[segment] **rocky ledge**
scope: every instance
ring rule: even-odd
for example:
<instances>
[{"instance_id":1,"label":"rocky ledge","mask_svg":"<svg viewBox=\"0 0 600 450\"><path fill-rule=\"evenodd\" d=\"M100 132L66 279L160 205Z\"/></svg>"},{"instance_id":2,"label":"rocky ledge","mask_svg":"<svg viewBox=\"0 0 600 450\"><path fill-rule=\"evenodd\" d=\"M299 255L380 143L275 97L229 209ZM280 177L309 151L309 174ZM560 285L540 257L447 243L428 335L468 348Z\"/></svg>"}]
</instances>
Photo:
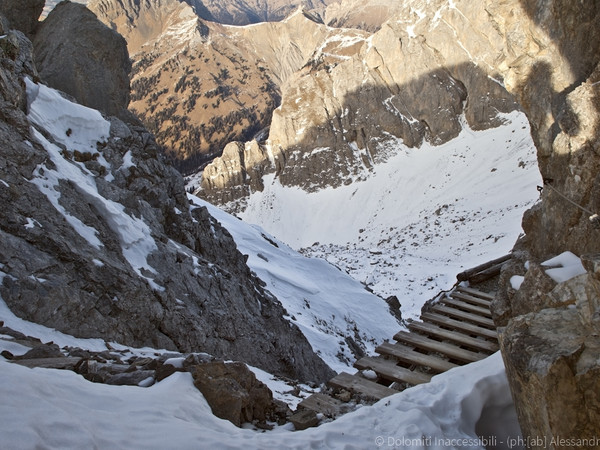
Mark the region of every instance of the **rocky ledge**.
<instances>
[{"instance_id":1,"label":"rocky ledge","mask_svg":"<svg viewBox=\"0 0 600 450\"><path fill-rule=\"evenodd\" d=\"M194 384L202 393L216 416L230 421L238 426L248 422L259 428L270 428L269 422L281 424L287 422L292 413L285 403L274 399L271 391L265 384L258 380L254 374L245 364L237 362L225 362L205 353L158 353L137 355L128 349L117 350L106 342L107 350L101 352L86 350L76 347L60 347L52 342L42 343L39 339L28 336L4 326L0 321L0 339L30 349L21 355L14 355L5 349L0 355L11 362L30 368L40 368L70 370L95 383L122 386L135 386L147 388L177 372L189 372L194 380Z\"/></svg>"}]
</instances>

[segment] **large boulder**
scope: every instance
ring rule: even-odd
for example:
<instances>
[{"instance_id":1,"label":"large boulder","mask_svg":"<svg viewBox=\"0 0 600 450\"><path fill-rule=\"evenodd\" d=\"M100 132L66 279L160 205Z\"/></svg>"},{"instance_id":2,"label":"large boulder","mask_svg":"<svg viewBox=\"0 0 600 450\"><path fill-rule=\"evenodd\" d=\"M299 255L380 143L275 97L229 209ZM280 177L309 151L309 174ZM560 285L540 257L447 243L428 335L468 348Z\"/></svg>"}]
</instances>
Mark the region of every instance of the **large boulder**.
<instances>
[{"instance_id":1,"label":"large boulder","mask_svg":"<svg viewBox=\"0 0 600 450\"><path fill-rule=\"evenodd\" d=\"M534 448L566 448L557 438L581 444L566 444L582 448L597 448L600 434L600 365L597 360L600 349L600 254L584 257L589 272L557 285L546 297L547 308L514 317L500 332L500 341L521 427L526 436L543 439Z\"/></svg>"},{"instance_id":2,"label":"large boulder","mask_svg":"<svg viewBox=\"0 0 600 450\"><path fill-rule=\"evenodd\" d=\"M11 28L18 30L28 35L32 35L34 32L38 24L38 20L43 10L45 4L45 0L0 0L0 15L3 15L10 23Z\"/></svg>"},{"instance_id":3,"label":"large boulder","mask_svg":"<svg viewBox=\"0 0 600 450\"><path fill-rule=\"evenodd\" d=\"M131 67L126 42L124 38L98 20L96 16L84 6L76 3L62 2L54 8L45 20L41 23L33 41L35 50L35 57L38 70L42 79L52 87L71 95L80 103L111 115L124 115L129 103L129 74Z\"/></svg>"},{"instance_id":4,"label":"large boulder","mask_svg":"<svg viewBox=\"0 0 600 450\"><path fill-rule=\"evenodd\" d=\"M285 419L285 415L281 417L282 410L278 404L274 402L272 393L266 385L257 379L255 375L249 370L245 364L234 362L227 363L218 361L198 365L193 373L194 384L202 393L216 416L230 421L239 427L244 423L259 422L263 423L269 420Z\"/></svg>"}]
</instances>

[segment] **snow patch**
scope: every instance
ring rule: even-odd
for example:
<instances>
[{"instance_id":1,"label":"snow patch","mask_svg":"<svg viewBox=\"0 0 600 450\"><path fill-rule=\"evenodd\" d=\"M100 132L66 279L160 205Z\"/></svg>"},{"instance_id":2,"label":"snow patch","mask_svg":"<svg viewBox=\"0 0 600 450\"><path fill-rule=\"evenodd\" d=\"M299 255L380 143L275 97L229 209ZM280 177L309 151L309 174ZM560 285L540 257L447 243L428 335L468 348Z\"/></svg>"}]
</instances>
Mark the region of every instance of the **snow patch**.
<instances>
[{"instance_id":1,"label":"snow patch","mask_svg":"<svg viewBox=\"0 0 600 450\"><path fill-rule=\"evenodd\" d=\"M268 290L274 294L289 314L288 320L297 325L308 340L315 352L333 369L339 372L351 370L356 359L351 350L351 340L362 346L364 351L373 353L375 347L396 333L401 326L390 313L388 305L380 298L366 291L363 285L322 259L308 258L298 253L257 226L251 226L191 194L188 198L197 206L205 206L209 211L232 235L240 252L249 256L247 264L267 285Z\"/></svg>"},{"instance_id":2,"label":"snow patch","mask_svg":"<svg viewBox=\"0 0 600 450\"><path fill-rule=\"evenodd\" d=\"M575 277L587 273L579 257L572 253L567 251L542 263L542 266L551 267L545 270L545 273L558 283L565 282Z\"/></svg>"},{"instance_id":3,"label":"snow patch","mask_svg":"<svg viewBox=\"0 0 600 450\"><path fill-rule=\"evenodd\" d=\"M516 290L519 290L524 280L524 278L523 276L515 275L510 278L510 283L512 288Z\"/></svg>"},{"instance_id":4,"label":"snow patch","mask_svg":"<svg viewBox=\"0 0 600 450\"><path fill-rule=\"evenodd\" d=\"M106 141L110 134L110 123L104 119L99 111L71 102L61 96L59 92L42 84L37 84L26 77L25 81L29 108L28 119L50 133L56 142L63 144L70 152L77 151L84 153L97 153L97 143Z\"/></svg>"},{"instance_id":5,"label":"snow patch","mask_svg":"<svg viewBox=\"0 0 600 450\"><path fill-rule=\"evenodd\" d=\"M454 369L434 377L430 383L414 387L380 401L373 406L363 407L338 419L315 428L293 432L290 426L276 427L273 431L261 432L236 427L228 421L215 417L203 396L194 386L190 373L176 373L148 388L132 386L113 386L90 382L73 372L48 369L29 369L0 359L0 433L4 445L14 450L36 448L56 449L101 448L190 449L200 447L226 449L252 448L271 449L300 449L325 447L332 448L375 448L379 445L417 449L434 448L452 448L448 443L469 440L469 448L483 450L486 438L507 443L507 437L518 438L520 433L500 353L481 361ZM396 445L401 439L414 445Z\"/></svg>"}]
</instances>

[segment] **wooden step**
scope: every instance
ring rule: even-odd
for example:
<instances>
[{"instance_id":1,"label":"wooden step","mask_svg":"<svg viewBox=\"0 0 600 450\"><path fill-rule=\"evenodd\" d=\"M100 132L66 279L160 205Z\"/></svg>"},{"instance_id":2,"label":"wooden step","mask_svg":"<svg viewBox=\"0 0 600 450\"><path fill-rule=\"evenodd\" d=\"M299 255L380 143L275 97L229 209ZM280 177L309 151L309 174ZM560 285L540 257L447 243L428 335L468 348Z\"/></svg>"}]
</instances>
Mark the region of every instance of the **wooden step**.
<instances>
[{"instance_id":1,"label":"wooden step","mask_svg":"<svg viewBox=\"0 0 600 450\"><path fill-rule=\"evenodd\" d=\"M431 309L431 311L463 320L470 321L483 326L496 329L495 328L494 322L489 318L459 310L460 309L453 308L439 304L435 304Z\"/></svg>"},{"instance_id":2,"label":"wooden step","mask_svg":"<svg viewBox=\"0 0 600 450\"><path fill-rule=\"evenodd\" d=\"M494 300L495 296L495 294L491 293L487 293L471 288L462 286L458 286L457 290L473 296L482 298L490 301Z\"/></svg>"},{"instance_id":3,"label":"wooden step","mask_svg":"<svg viewBox=\"0 0 600 450\"><path fill-rule=\"evenodd\" d=\"M428 382L431 380L432 375L417 372L401 367L397 365L397 360L393 359L385 359L381 357L363 357L353 365L358 369L365 370L370 369L376 372L381 377L391 381L408 383L412 385L415 385Z\"/></svg>"},{"instance_id":4,"label":"wooden step","mask_svg":"<svg viewBox=\"0 0 600 450\"><path fill-rule=\"evenodd\" d=\"M428 312L421 315L421 320L428 322L442 325L468 333L484 337L497 342L497 331L486 328L480 327L474 324L453 319L443 315Z\"/></svg>"},{"instance_id":5,"label":"wooden step","mask_svg":"<svg viewBox=\"0 0 600 450\"><path fill-rule=\"evenodd\" d=\"M465 311L482 316L491 318L491 313L489 308L485 308L478 306L459 300L454 299L450 297L446 297L442 299L441 298L440 302L446 305L450 305Z\"/></svg>"},{"instance_id":6,"label":"wooden step","mask_svg":"<svg viewBox=\"0 0 600 450\"><path fill-rule=\"evenodd\" d=\"M315 393L301 401L298 405L298 409L305 409L313 411L317 413L321 413L328 417L336 417L341 414L344 407L344 403L337 399L321 393Z\"/></svg>"},{"instance_id":7,"label":"wooden step","mask_svg":"<svg viewBox=\"0 0 600 450\"><path fill-rule=\"evenodd\" d=\"M462 345L485 352L492 353L496 352L500 348L497 344L486 339L479 339L455 330L450 330L444 329L436 325L430 323L413 321L409 323L408 328L412 331L420 332L441 338L453 341L459 345Z\"/></svg>"},{"instance_id":8,"label":"wooden step","mask_svg":"<svg viewBox=\"0 0 600 450\"><path fill-rule=\"evenodd\" d=\"M490 308L491 301L477 297L464 293L460 291L454 291L448 295L453 298L463 300L469 303L485 308L489 310Z\"/></svg>"},{"instance_id":9,"label":"wooden step","mask_svg":"<svg viewBox=\"0 0 600 450\"><path fill-rule=\"evenodd\" d=\"M14 360L10 360L10 362L24 366L30 368L46 368L68 370L74 370L75 366L83 359L80 357L53 357L51 358L41 358Z\"/></svg>"},{"instance_id":10,"label":"wooden step","mask_svg":"<svg viewBox=\"0 0 600 450\"><path fill-rule=\"evenodd\" d=\"M488 356L480 353L470 351L449 343L434 340L419 334L400 331L394 337L395 340L401 343L411 345L426 350L442 354L448 357L448 358L458 360L462 362L467 363L478 361Z\"/></svg>"},{"instance_id":11,"label":"wooden step","mask_svg":"<svg viewBox=\"0 0 600 450\"><path fill-rule=\"evenodd\" d=\"M379 400L393 394L397 393L398 391L384 386L356 375L352 375L345 372L342 372L328 382L329 385L336 388L345 389L350 391L372 399Z\"/></svg>"},{"instance_id":12,"label":"wooden step","mask_svg":"<svg viewBox=\"0 0 600 450\"><path fill-rule=\"evenodd\" d=\"M416 352L411 348L397 343L393 344L386 342L376 348L375 351L380 354L385 355L392 356L402 361L416 365L429 367L435 371L440 372L444 372L452 368L457 367L457 365L441 358L434 356Z\"/></svg>"}]
</instances>

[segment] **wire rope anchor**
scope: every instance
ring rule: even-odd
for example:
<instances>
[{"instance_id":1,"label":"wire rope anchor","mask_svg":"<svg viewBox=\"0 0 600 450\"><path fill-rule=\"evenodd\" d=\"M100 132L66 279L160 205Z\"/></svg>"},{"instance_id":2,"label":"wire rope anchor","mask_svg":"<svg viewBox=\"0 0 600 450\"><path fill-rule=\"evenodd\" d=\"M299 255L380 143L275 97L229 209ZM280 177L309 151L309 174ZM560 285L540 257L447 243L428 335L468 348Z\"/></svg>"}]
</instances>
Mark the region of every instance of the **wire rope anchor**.
<instances>
[{"instance_id":1,"label":"wire rope anchor","mask_svg":"<svg viewBox=\"0 0 600 450\"><path fill-rule=\"evenodd\" d=\"M543 182L544 186L537 186L538 192L542 193L546 186L557 194L562 198L577 208L589 215L589 221L591 225L594 229L600 229L600 216L575 202L559 191L554 187L550 184L555 180L548 178L544 178Z\"/></svg>"}]
</instances>

